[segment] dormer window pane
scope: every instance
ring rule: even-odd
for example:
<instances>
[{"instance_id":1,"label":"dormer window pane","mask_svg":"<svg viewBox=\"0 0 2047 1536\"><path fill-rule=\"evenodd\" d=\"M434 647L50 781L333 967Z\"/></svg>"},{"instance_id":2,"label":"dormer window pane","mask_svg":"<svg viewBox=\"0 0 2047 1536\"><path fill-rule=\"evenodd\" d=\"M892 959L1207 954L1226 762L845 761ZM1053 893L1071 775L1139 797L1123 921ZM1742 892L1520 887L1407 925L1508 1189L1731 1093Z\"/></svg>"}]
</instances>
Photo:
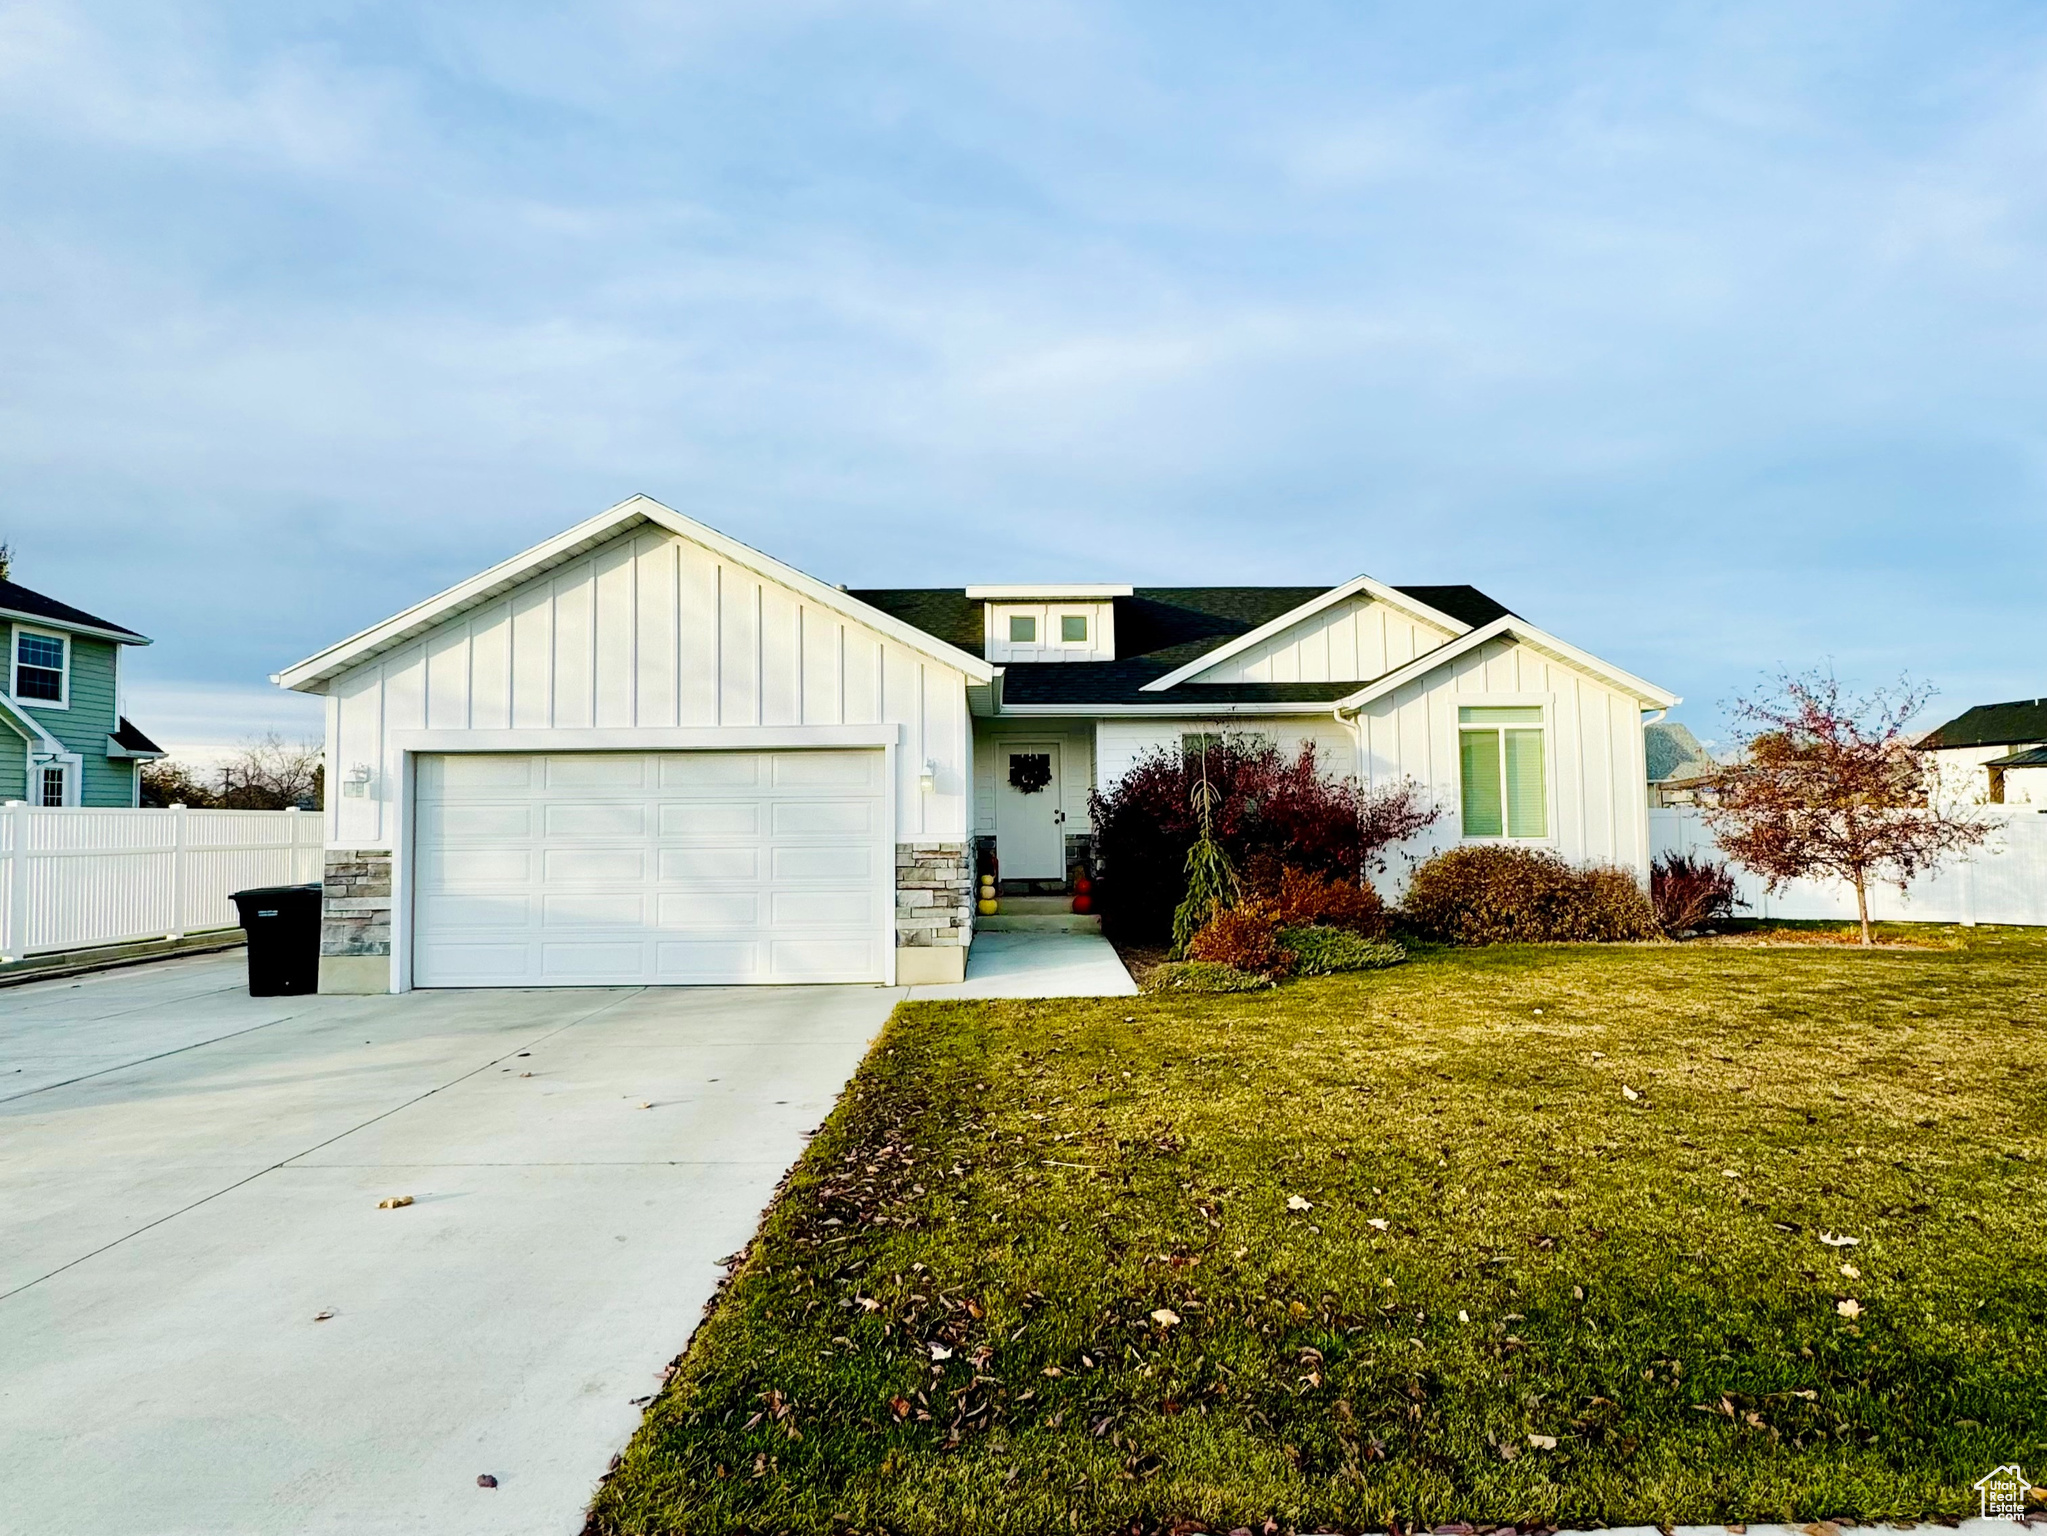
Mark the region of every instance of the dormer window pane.
<instances>
[{"instance_id":1,"label":"dormer window pane","mask_svg":"<svg viewBox=\"0 0 2047 1536\"><path fill-rule=\"evenodd\" d=\"M1061 616L1061 640L1065 643L1086 643L1088 639L1088 619L1086 615L1067 614Z\"/></svg>"},{"instance_id":2,"label":"dormer window pane","mask_svg":"<svg viewBox=\"0 0 2047 1536\"><path fill-rule=\"evenodd\" d=\"M1037 625L1035 615L1011 615L1008 620L1008 638L1012 644L1035 644L1037 639Z\"/></svg>"}]
</instances>

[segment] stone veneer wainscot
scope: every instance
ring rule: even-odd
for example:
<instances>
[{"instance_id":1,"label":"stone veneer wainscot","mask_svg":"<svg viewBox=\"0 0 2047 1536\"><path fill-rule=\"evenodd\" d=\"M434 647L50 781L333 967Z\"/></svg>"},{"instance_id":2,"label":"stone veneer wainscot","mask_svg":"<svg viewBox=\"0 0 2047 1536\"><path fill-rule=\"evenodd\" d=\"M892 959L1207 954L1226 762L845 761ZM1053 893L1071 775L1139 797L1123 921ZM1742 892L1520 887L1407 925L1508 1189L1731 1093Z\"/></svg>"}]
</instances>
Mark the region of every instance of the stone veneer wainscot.
<instances>
[{"instance_id":1,"label":"stone veneer wainscot","mask_svg":"<svg viewBox=\"0 0 2047 1536\"><path fill-rule=\"evenodd\" d=\"M897 981L903 985L958 981L964 979L966 951L972 942L973 861L964 842L916 841L896 846L896 903Z\"/></svg>"},{"instance_id":2,"label":"stone veneer wainscot","mask_svg":"<svg viewBox=\"0 0 2047 1536\"><path fill-rule=\"evenodd\" d=\"M321 944L320 987L321 992L380 993L388 990L394 901L391 852L383 849L329 849L325 858Z\"/></svg>"}]
</instances>

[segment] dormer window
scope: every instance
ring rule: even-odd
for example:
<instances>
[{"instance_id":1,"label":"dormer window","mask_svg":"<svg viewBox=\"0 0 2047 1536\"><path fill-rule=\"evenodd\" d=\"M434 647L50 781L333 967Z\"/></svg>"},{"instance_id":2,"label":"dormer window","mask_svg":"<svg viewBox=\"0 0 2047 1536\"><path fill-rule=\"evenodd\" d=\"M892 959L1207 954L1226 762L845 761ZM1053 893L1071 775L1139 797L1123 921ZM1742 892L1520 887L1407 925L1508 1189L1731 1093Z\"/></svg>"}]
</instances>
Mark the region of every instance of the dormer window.
<instances>
[{"instance_id":1,"label":"dormer window","mask_svg":"<svg viewBox=\"0 0 2047 1536\"><path fill-rule=\"evenodd\" d=\"M67 644L62 636L18 630L16 636L14 678L15 697L27 702L60 705L66 702L66 672Z\"/></svg>"},{"instance_id":2,"label":"dormer window","mask_svg":"<svg viewBox=\"0 0 2047 1536\"><path fill-rule=\"evenodd\" d=\"M1115 660L1115 603L1134 594L1131 587L1103 584L1017 585L966 587L965 596L984 603L984 655L996 664L1088 663Z\"/></svg>"},{"instance_id":3,"label":"dormer window","mask_svg":"<svg viewBox=\"0 0 2047 1536\"><path fill-rule=\"evenodd\" d=\"M1034 615L1012 614L1008 618L1008 638L1011 644L1032 645L1037 644L1037 620Z\"/></svg>"},{"instance_id":4,"label":"dormer window","mask_svg":"<svg viewBox=\"0 0 2047 1536\"><path fill-rule=\"evenodd\" d=\"M1089 622L1087 614L1062 614L1060 618L1060 639L1063 644L1087 644L1089 637Z\"/></svg>"}]
</instances>

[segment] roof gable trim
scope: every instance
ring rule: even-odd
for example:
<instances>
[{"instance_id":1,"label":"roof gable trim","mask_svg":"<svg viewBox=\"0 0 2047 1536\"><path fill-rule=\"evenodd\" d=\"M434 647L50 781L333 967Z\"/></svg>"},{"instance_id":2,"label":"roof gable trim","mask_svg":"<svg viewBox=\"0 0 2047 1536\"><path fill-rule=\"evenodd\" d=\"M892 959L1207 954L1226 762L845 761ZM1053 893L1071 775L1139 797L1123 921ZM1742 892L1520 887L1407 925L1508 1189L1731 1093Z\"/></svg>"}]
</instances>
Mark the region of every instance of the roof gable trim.
<instances>
[{"instance_id":1,"label":"roof gable trim","mask_svg":"<svg viewBox=\"0 0 2047 1536\"><path fill-rule=\"evenodd\" d=\"M1618 668L1510 614L1461 635L1370 682L1334 705L1338 715L1352 714L1376 700L1497 638L1511 637L1638 698L1646 707L1660 709L1674 708L1682 699L1635 675Z\"/></svg>"},{"instance_id":2,"label":"roof gable trim","mask_svg":"<svg viewBox=\"0 0 2047 1536\"><path fill-rule=\"evenodd\" d=\"M1469 631L1470 626L1366 575L1360 575L1237 637L1145 686L1144 692L1162 692L1194 678L1237 655L1339 603L1362 594L1457 636Z\"/></svg>"},{"instance_id":3,"label":"roof gable trim","mask_svg":"<svg viewBox=\"0 0 2047 1536\"><path fill-rule=\"evenodd\" d=\"M643 495L637 495L274 675L272 681L295 691L321 693L335 676L412 640L431 629L643 523L661 527L861 625L963 673L972 681L986 683L995 672L986 662L806 574Z\"/></svg>"}]
</instances>

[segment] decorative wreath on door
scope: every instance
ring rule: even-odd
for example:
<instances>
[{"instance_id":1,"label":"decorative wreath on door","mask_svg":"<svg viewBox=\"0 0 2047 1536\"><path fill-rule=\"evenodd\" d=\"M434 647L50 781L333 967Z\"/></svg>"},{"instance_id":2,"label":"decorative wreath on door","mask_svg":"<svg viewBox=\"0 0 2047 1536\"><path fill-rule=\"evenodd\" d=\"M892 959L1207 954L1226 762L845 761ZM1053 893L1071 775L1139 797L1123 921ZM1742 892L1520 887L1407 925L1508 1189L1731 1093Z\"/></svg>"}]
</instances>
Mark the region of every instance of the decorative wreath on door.
<instances>
[{"instance_id":1,"label":"decorative wreath on door","mask_svg":"<svg viewBox=\"0 0 2047 1536\"><path fill-rule=\"evenodd\" d=\"M1052 774L1050 754L1019 753L1010 755L1008 777L1010 785L1022 794L1034 794L1049 786Z\"/></svg>"}]
</instances>

